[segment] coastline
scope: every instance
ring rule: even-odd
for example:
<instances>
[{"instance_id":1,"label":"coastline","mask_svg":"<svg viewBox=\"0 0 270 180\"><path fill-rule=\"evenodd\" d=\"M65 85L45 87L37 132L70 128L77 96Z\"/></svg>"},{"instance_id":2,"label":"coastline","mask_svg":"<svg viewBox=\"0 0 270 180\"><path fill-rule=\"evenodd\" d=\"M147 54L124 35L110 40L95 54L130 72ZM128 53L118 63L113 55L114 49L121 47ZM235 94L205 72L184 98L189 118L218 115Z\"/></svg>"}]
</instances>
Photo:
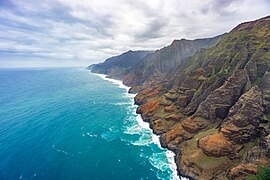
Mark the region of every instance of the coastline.
<instances>
[{"instance_id":1,"label":"coastline","mask_svg":"<svg viewBox=\"0 0 270 180\"><path fill-rule=\"evenodd\" d=\"M164 150L166 151L166 155L169 165L169 167L172 172L172 180L188 180L188 178L184 177L181 176L178 171L175 159L176 156L174 152L168 149L162 147L159 138L160 136L153 133L153 130L150 128L149 123L145 122L142 118L141 115L137 114L136 120L140 127L141 126L143 128L148 130L151 131L152 139L153 143L157 145L160 148L158 149ZM132 98L133 104L135 104L134 101L134 96L135 98L136 94L127 93L130 88L122 83L122 81L106 77L108 76L103 74L94 73L90 71L90 73L94 74L94 75L98 76L104 80L111 82L114 84L118 85L119 88L124 89L125 89L128 96L128 97ZM134 106L138 107L137 105Z\"/></svg>"}]
</instances>

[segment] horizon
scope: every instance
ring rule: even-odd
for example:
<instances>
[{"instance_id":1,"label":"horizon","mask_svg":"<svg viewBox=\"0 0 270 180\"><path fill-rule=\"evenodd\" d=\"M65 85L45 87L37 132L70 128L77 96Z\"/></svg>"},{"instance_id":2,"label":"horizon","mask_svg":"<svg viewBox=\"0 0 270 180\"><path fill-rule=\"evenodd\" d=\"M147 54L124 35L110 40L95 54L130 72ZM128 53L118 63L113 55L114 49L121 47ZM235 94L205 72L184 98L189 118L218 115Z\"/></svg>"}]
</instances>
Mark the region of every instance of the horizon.
<instances>
[{"instance_id":1,"label":"horizon","mask_svg":"<svg viewBox=\"0 0 270 180\"><path fill-rule=\"evenodd\" d=\"M0 41L0 68L59 67L86 67L92 64L103 62L106 59L123 53L130 50L147 50L154 51L170 44L173 40L184 39L192 40L195 39L213 37L228 32L241 23L257 19L268 16L270 11L270 2L263 0L258 1L250 0L241 1L225 0L220 1L210 0L204 3L197 0L190 1L186 0L180 3L176 0L165 1L167 2L150 0L137 2L130 1L118 0L107 2L100 2L95 0L91 2L84 0L79 1L65 0L47 0L43 2L26 0L20 2L13 0L4 0L0 2L0 26L1 30Z\"/></svg>"},{"instance_id":2,"label":"horizon","mask_svg":"<svg viewBox=\"0 0 270 180\"><path fill-rule=\"evenodd\" d=\"M42 0L0 0L0 94L1 114L0 127L0 179L102 179L133 180L142 179L161 180L218 179L241 179L268 180L270 176L270 16L270 0L264 0L213 0L202 1L198 0L137 0Z\"/></svg>"}]
</instances>

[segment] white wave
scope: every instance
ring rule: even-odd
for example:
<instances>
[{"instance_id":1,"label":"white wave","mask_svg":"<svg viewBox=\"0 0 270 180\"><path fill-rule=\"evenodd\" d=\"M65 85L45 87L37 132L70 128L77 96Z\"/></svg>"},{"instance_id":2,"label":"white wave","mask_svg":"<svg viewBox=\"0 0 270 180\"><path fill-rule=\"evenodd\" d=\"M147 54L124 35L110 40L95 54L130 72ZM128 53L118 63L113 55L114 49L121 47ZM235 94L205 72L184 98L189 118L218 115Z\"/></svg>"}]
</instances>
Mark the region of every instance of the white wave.
<instances>
[{"instance_id":1,"label":"white wave","mask_svg":"<svg viewBox=\"0 0 270 180\"><path fill-rule=\"evenodd\" d=\"M131 142L131 144L138 146L146 146L153 143L153 142L151 138L151 134L149 133L144 133L140 136L139 140L135 141L136 142Z\"/></svg>"},{"instance_id":2,"label":"white wave","mask_svg":"<svg viewBox=\"0 0 270 180\"><path fill-rule=\"evenodd\" d=\"M131 103L127 102L119 102L117 103L112 103L113 105L117 105L121 106L122 105L127 105Z\"/></svg>"},{"instance_id":3,"label":"white wave","mask_svg":"<svg viewBox=\"0 0 270 180\"><path fill-rule=\"evenodd\" d=\"M123 132L126 134L133 135L138 134L136 135L141 135L141 129L142 129L138 124L134 124L134 125L127 127L125 131Z\"/></svg>"},{"instance_id":4,"label":"white wave","mask_svg":"<svg viewBox=\"0 0 270 180\"><path fill-rule=\"evenodd\" d=\"M136 120L141 127L145 129L147 129L151 131L150 126L149 128L149 123L146 122L142 120L142 118L138 115L136 118Z\"/></svg>"},{"instance_id":5,"label":"white wave","mask_svg":"<svg viewBox=\"0 0 270 180\"><path fill-rule=\"evenodd\" d=\"M92 134L88 132L87 131L87 135L90 137L97 137L97 135L96 134Z\"/></svg>"},{"instance_id":6,"label":"white wave","mask_svg":"<svg viewBox=\"0 0 270 180\"><path fill-rule=\"evenodd\" d=\"M156 168L164 172L165 171L167 170L168 166L168 164L164 160L166 157L166 153L165 155L162 151L161 153L156 153L152 154L152 155L149 159L150 163Z\"/></svg>"},{"instance_id":7,"label":"white wave","mask_svg":"<svg viewBox=\"0 0 270 180\"><path fill-rule=\"evenodd\" d=\"M175 161L175 156L174 152L173 152L169 150L168 151L167 149L166 154L169 164L169 166L173 173L171 177L172 180L179 180L179 175L178 177L177 171L177 167ZM182 177L180 177L181 180L188 180L188 178Z\"/></svg>"},{"instance_id":8,"label":"white wave","mask_svg":"<svg viewBox=\"0 0 270 180\"><path fill-rule=\"evenodd\" d=\"M100 77L104 80L106 80L112 82L114 84L118 85L118 87L126 90L127 92L129 89L129 87L124 85L122 82L123 81L112 79L107 77L107 75L95 73L91 73Z\"/></svg>"},{"instance_id":9,"label":"white wave","mask_svg":"<svg viewBox=\"0 0 270 180\"><path fill-rule=\"evenodd\" d=\"M118 85L120 89L121 88L126 90L125 96L131 99L132 106L131 107L131 108L127 110L129 111L136 117L135 119L139 126L134 125L128 128L124 133L133 135L133 134L137 134L142 135L141 136L139 141L131 142L131 144L139 146L148 145L153 143L157 145L161 150L166 150L165 154L168 162L170 163L168 164L164 164L164 161L158 161L154 164L154 160L152 157L152 162L151 164L155 167L161 170L163 170L165 166L170 168L170 169L173 173L170 179L175 180L179 180L179 175L178 177L177 171L177 167L175 162L174 159L175 154L172 151L162 148L160 143L159 136L153 133L151 128L149 127L149 123L145 122L141 117L141 116L136 113L136 109L138 106L134 104L134 97L137 95L128 93L129 87L124 85L121 81L113 79L106 77L106 75L102 74L93 73L93 74L98 76L105 80L112 82L112 83ZM145 139L141 139L147 132L151 132L152 138L147 140ZM187 180L187 178L181 177L180 179L183 180ZM145 133L143 129L147 131ZM134 118L133 116L132 119ZM136 132L138 129L137 133Z\"/></svg>"},{"instance_id":10,"label":"white wave","mask_svg":"<svg viewBox=\"0 0 270 180\"><path fill-rule=\"evenodd\" d=\"M170 164L164 164L163 161L158 160L157 162L154 162L153 158L151 164L155 167L161 170L165 169L164 168L164 166L169 166L170 169L173 173L171 177L172 180L179 180L179 177L177 173L177 167L174 158L175 154L171 151L166 149L166 153L167 159L169 163ZM149 127L149 123L145 122L141 117L141 116L138 115L136 118L136 120L140 126L146 129L147 129L152 132L151 128ZM162 148L160 142L159 137L161 137L153 133L152 134L152 140L154 144L158 145L159 148L163 150L165 148ZM187 178L181 177L181 180L187 180ZM150 160L151 162L151 159Z\"/></svg>"},{"instance_id":11,"label":"white wave","mask_svg":"<svg viewBox=\"0 0 270 180\"><path fill-rule=\"evenodd\" d=\"M148 123L142 120L144 119L140 118L142 117L138 115L136 118L136 120L141 127L148 130L152 132L152 130L149 126L149 123ZM165 148L162 148L160 143L159 136L153 133L152 134L152 140L154 144L157 144L159 148L163 150Z\"/></svg>"},{"instance_id":12,"label":"white wave","mask_svg":"<svg viewBox=\"0 0 270 180\"><path fill-rule=\"evenodd\" d=\"M140 143L138 142L142 140L141 139L137 142L131 144L136 145L142 146L143 145L148 145L152 143L156 144L160 149L164 150L164 148L162 148L160 143L159 136L153 133L151 128L149 127L149 123L148 123L144 121L143 120L140 115L136 114L136 105L133 105L133 114L136 115L136 122L138 123L139 127L135 125L134 125L126 131L127 133L132 134L136 134L136 129L138 132L142 132L142 129L145 129L147 131L142 133L151 132L152 138L151 136L151 141L148 141L144 140ZM174 153L171 151L166 149L166 157L169 164L165 163L159 159L154 159L152 156L152 159L149 159L151 164L155 167L163 171L165 167L169 167L172 172L173 172L170 178L170 179L175 180L179 180L179 177L177 173L177 168L176 164L174 160ZM181 180L187 180L187 178L181 177ZM158 177L159 179L161 175L157 175Z\"/></svg>"}]
</instances>

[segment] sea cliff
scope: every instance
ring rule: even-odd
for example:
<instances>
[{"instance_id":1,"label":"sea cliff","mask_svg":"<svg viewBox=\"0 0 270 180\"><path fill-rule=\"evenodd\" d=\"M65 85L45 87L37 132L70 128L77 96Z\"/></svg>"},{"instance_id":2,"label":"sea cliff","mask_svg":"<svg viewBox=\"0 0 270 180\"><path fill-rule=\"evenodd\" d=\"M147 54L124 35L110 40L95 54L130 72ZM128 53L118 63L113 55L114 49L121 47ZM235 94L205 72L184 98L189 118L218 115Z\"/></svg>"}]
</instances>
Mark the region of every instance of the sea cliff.
<instances>
[{"instance_id":1,"label":"sea cliff","mask_svg":"<svg viewBox=\"0 0 270 180\"><path fill-rule=\"evenodd\" d=\"M135 103L139 106L137 111L142 117L144 121L149 122L150 126L154 133L159 135L162 146L171 150L176 154L175 159L179 174L195 179L244 179L248 176L256 174L259 166L270 166L270 130L269 126L270 106L270 16L253 21L242 23L226 34L212 38L189 41L185 40L175 41L169 46L149 54L142 58L129 69L124 71L118 78L122 80L125 85L131 86L130 92L139 92L135 97Z\"/></svg>"}]
</instances>

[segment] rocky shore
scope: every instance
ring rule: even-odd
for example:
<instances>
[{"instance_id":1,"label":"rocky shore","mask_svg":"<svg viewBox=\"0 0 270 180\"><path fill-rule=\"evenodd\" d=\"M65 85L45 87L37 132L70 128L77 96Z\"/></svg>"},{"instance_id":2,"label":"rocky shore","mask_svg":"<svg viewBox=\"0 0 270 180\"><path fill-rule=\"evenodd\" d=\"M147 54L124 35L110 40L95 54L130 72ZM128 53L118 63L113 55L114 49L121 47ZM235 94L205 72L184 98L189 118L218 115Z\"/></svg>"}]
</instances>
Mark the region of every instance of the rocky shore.
<instances>
[{"instance_id":1,"label":"rocky shore","mask_svg":"<svg viewBox=\"0 0 270 180\"><path fill-rule=\"evenodd\" d=\"M137 111L142 117L144 121L149 122L151 128L155 134L160 135L161 145L173 151L176 155L175 159L179 174L194 179L243 179L258 172L258 166L270 166L270 72L270 16L261 19L240 24L227 34L215 38L205 47L194 46L195 40L186 44L186 40L175 41L169 46L145 56L140 62L127 70L119 77L114 77L122 80L124 84L131 87L130 92L139 92L135 97L135 103L139 106ZM188 48L195 49L189 54L185 54ZM98 70L92 66L92 72Z\"/></svg>"}]
</instances>

